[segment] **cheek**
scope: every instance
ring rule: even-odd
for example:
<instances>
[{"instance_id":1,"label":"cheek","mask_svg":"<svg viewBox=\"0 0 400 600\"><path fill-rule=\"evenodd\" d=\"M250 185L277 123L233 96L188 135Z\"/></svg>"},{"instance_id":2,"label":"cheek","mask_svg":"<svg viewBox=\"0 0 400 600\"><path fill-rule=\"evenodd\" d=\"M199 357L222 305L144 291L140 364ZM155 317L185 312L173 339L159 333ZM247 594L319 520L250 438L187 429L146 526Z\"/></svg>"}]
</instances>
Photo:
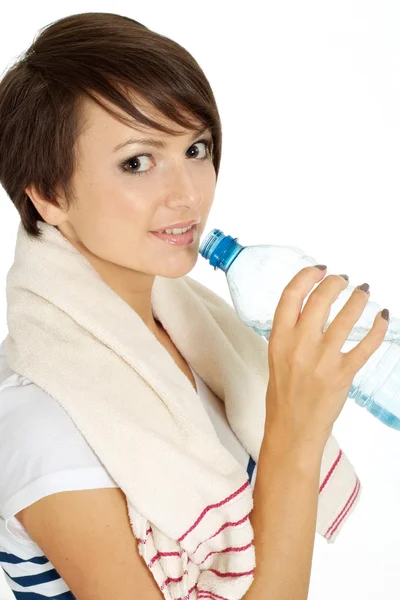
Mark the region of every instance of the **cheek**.
<instances>
[{"instance_id":1,"label":"cheek","mask_svg":"<svg viewBox=\"0 0 400 600\"><path fill-rule=\"evenodd\" d=\"M216 183L217 181L217 177L215 169L213 163L211 163L208 170L207 171L205 178L207 187L210 192L215 190Z\"/></svg>"},{"instance_id":2,"label":"cheek","mask_svg":"<svg viewBox=\"0 0 400 600\"><path fill-rule=\"evenodd\" d=\"M84 210L75 219L75 226L78 235L86 247L99 257L119 263L127 247L133 247L137 239L142 235L142 231L148 221L143 211L144 204L136 201L126 194L118 194L115 190L107 195L103 190L102 194L97 196L90 206L86 205Z\"/></svg>"},{"instance_id":3,"label":"cheek","mask_svg":"<svg viewBox=\"0 0 400 600\"><path fill-rule=\"evenodd\" d=\"M144 194L134 190L132 185L120 185L114 186L102 191L100 195L95 198L95 206L93 208L97 215L95 220L100 221L110 228L113 224L118 225L118 229L124 228L124 225L131 227L146 219L151 210L151 204L148 199Z\"/></svg>"},{"instance_id":4,"label":"cheek","mask_svg":"<svg viewBox=\"0 0 400 600\"><path fill-rule=\"evenodd\" d=\"M202 190L203 189L204 198L207 199L207 203L210 207L212 205L214 198L215 191L216 185L216 174L213 166L204 178Z\"/></svg>"}]
</instances>

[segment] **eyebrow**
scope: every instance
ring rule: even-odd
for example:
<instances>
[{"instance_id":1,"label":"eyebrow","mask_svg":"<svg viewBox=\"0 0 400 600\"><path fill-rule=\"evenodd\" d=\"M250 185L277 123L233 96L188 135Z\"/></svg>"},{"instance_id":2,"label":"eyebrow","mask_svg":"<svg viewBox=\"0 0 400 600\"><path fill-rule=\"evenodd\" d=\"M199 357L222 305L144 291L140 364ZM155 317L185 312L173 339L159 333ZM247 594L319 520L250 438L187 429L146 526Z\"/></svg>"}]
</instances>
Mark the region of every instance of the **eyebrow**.
<instances>
[{"instance_id":1,"label":"eyebrow","mask_svg":"<svg viewBox=\"0 0 400 600\"><path fill-rule=\"evenodd\" d=\"M118 145L114 148L113 153L117 152L118 150L127 145L135 144L143 144L153 146L159 148L164 148L167 144L163 141L150 138L130 138L122 143ZM205 133L206 132L210 131L210 127L206 127L199 130L196 130L191 138L191 142L197 137Z\"/></svg>"}]
</instances>

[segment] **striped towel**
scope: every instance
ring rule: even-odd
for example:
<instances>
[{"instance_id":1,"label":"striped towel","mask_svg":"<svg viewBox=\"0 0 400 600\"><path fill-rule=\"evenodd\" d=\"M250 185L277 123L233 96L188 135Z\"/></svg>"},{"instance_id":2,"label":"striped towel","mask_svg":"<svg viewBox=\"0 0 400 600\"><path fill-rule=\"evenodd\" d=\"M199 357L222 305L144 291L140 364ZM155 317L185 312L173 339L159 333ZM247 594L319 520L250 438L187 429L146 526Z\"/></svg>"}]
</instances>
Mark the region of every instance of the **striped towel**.
<instances>
[{"instance_id":1,"label":"striped towel","mask_svg":"<svg viewBox=\"0 0 400 600\"><path fill-rule=\"evenodd\" d=\"M21 224L18 230L14 261L7 275L7 323L6 354L10 368L34 382L57 400L67 412L126 496L129 516L140 554L153 575L164 597L170 600L204 598L236 600L243 597L253 581L256 558L249 514L254 506L247 471L220 442L210 419L190 382L135 311L107 286L84 256L53 226L40 222L41 239L29 238ZM268 380L268 343L240 321L234 309L218 295L188 276L172 279L156 276L152 290L152 310L186 360L224 404L230 426L251 457L258 462L266 415L265 396ZM332 542L359 494L359 481L354 470L332 435L324 449L316 531Z\"/></svg>"}]
</instances>

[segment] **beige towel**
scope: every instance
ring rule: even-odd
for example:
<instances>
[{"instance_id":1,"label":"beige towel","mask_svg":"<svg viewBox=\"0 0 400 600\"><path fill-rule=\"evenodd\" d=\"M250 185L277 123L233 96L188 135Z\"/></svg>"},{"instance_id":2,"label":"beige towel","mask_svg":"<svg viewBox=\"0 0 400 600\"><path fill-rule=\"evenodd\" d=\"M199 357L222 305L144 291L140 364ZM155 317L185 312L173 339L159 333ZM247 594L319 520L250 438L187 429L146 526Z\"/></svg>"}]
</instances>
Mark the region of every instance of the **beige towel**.
<instances>
[{"instance_id":1,"label":"beige towel","mask_svg":"<svg viewBox=\"0 0 400 600\"><path fill-rule=\"evenodd\" d=\"M91 265L53 226L39 222L42 238L33 240L19 225L14 262L7 275L7 314L9 334L6 339L7 361L13 370L30 379L53 397L67 412L126 496L129 515L140 554L151 571L164 597L171 600L200 598L241 599L252 583L256 562L252 528L249 518L253 505L252 491L246 471L220 442L203 404L189 381L135 311L104 282ZM224 402L230 426L249 454L258 461L266 415L265 396L268 380L268 342L241 322L232 307L218 295L188 276L172 279L156 276L152 293L152 307L155 318L160 321L183 356L215 394ZM321 472L317 532L332 542L358 499L360 488L356 473L332 435L325 447Z\"/></svg>"}]
</instances>

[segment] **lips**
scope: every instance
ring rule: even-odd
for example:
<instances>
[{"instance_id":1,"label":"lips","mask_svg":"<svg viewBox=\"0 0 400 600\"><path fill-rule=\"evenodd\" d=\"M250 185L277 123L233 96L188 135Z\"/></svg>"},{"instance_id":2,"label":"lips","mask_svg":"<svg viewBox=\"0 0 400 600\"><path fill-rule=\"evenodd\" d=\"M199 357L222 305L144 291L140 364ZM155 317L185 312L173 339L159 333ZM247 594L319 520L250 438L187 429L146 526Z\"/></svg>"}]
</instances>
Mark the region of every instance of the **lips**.
<instances>
[{"instance_id":1,"label":"lips","mask_svg":"<svg viewBox=\"0 0 400 600\"><path fill-rule=\"evenodd\" d=\"M183 222L165 226L157 230L152 231L152 233L160 233L166 230L177 229L177 228L182 229L199 223L199 221L197 220L193 220L188 222L184 223Z\"/></svg>"},{"instance_id":2,"label":"lips","mask_svg":"<svg viewBox=\"0 0 400 600\"><path fill-rule=\"evenodd\" d=\"M185 233L181 234L171 234L163 233L151 232L155 237L163 241L176 246L188 246L193 244L197 237L197 223Z\"/></svg>"}]
</instances>

